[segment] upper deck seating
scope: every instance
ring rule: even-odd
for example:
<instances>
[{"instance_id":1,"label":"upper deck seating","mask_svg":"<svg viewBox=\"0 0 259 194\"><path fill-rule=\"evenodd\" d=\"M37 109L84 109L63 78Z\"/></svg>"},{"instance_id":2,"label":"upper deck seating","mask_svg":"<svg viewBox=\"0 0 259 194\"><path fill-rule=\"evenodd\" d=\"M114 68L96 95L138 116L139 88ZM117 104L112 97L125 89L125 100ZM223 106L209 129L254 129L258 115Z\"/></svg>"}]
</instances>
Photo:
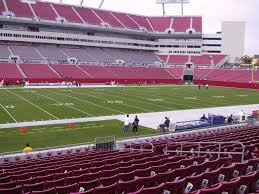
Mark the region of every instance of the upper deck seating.
<instances>
[{"instance_id":1,"label":"upper deck seating","mask_svg":"<svg viewBox=\"0 0 259 194\"><path fill-rule=\"evenodd\" d=\"M102 21L109 24L110 26L114 27L118 27L123 28L123 25L110 13L112 12L100 10L95 9L97 10L94 10L94 11L99 17L99 19L100 17Z\"/></svg>"},{"instance_id":2,"label":"upper deck seating","mask_svg":"<svg viewBox=\"0 0 259 194\"><path fill-rule=\"evenodd\" d=\"M81 7L75 7L75 9L77 12L79 14L86 24L96 25L100 25L102 22L93 11L92 9L84 7L85 8Z\"/></svg>"},{"instance_id":3,"label":"upper deck seating","mask_svg":"<svg viewBox=\"0 0 259 194\"><path fill-rule=\"evenodd\" d=\"M190 27L190 21L191 23L190 19L191 21L190 17L174 17L173 20L172 28L174 29L174 32L187 32L187 31Z\"/></svg>"},{"instance_id":4,"label":"upper deck seating","mask_svg":"<svg viewBox=\"0 0 259 194\"><path fill-rule=\"evenodd\" d=\"M104 23L108 23L111 27L132 29L137 30L145 29L148 31L153 32L151 31L163 32L170 27L172 19L173 19L172 27L176 33L189 33L187 30L192 26L195 32L202 32L202 22L201 17L192 17L192 24L190 24L191 20L191 17L149 17L138 15L129 14L98 9L77 6L57 3L53 3L40 1L36 1L36 3L30 3L30 7L28 3L17 0L5 0L8 10L14 13L18 17L22 17L27 18L34 19L35 17L39 19L50 20L56 21L58 17L63 17L69 22L81 24L83 23L100 26ZM6 8L4 7L3 0L0 0L0 11L6 11Z\"/></svg>"},{"instance_id":5,"label":"upper deck seating","mask_svg":"<svg viewBox=\"0 0 259 194\"><path fill-rule=\"evenodd\" d=\"M121 24L122 22L124 26L129 29L137 29L138 31L139 27L127 14L118 12L112 12L112 13L116 18L120 20Z\"/></svg>"},{"instance_id":6,"label":"upper deck seating","mask_svg":"<svg viewBox=\"0 0 259 194\"><path fill-rule=\"evenodd\" d=\"M153 30L147 18L148 17L135 15L128 14L128 16L134 20L140 27L144 28L148 31L153 31Z\"/></svg>"},{"instance_id":7,"label":"upper deck seating","mask_svg":"<svg viewBox=\"0 0 259 194\"><path fill-rule=\"evenodd\" d=\"M35 4L31 4L32 7L36 15L39 19L50 20L56 20L57 16L58 17L51 6L50 3L45 2L41 2L39 1Z\"/></svg>"},{"instance_id":8,"label":"upper deck seating","mask_svg":"<svg viewBox=\"0 0 259 194\"><path fill-rule=\"evenodd\" d=\"M5 1L9 11L10 11L14 13L16 17L23 17L30 18L34 18L34 16L28 4L27 3L23 3L19 0L7 0Z\"/></svg>"},{"instance_id":9,"label":"upper deck seating","mask_svg":"<svg viewBox=\"0 0 259 194\"><path fill-rule=\"evenodd\" d=\"M151 23L155 31L160 32L165 32L165 30L170 28L171 20L171 18L169 17L150 17L149 20Z\"/></svg>"},{"instance_id":10,"label":"upper deck seating","mask_svg":"<svg viewBox=\"0 0 259 194\"><path fill-rule=\"evenodd\" d=\"M5 7L3 1L4 0L0 0L0 11L2 14L5 10L6 12Z\"/></svg>"},{"instance_id":11,"label":"upper deck seating","mask_svg":"<svg viewBox=\"0 0 259 194\"><path fill-rule=\"evenodd\" d=\"M201 33L202 31L202 17L192 17L192 28L196 31L194 32L198 32Z\"/></svg>"},{"instance_id":12,"label":"upper deck seating","mask_svg":"<svg viewBox=\"0 0 259 194\"><path fill-rule=\"evenodd\" d=\"M60 17L64 17L67 21L77 23L83 23L83 22L78 16L74 10L73 10L71 6L58 4L53 4L53 6L56 11Z\"/></svg>"}]
</instances>

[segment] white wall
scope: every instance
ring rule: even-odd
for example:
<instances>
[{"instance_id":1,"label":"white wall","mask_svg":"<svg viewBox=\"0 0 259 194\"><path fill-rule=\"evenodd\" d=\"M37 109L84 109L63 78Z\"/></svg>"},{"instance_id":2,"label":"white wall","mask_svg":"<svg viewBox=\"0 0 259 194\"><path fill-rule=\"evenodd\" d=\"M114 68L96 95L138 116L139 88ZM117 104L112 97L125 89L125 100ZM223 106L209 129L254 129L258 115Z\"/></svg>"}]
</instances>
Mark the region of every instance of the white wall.
<instances>
[{"instance_id":1,"label":"white wall","mask_svg":"<svg viewBox=\"0 0 259 194\"><path fill-rule=\"evenodd\" d=\"M235 58L237 57L241 57L244 55L245 37L245 22L223 22L222 25L222 53L230 56L230 62L234 62Z\"/></svg>"}]
</instances>

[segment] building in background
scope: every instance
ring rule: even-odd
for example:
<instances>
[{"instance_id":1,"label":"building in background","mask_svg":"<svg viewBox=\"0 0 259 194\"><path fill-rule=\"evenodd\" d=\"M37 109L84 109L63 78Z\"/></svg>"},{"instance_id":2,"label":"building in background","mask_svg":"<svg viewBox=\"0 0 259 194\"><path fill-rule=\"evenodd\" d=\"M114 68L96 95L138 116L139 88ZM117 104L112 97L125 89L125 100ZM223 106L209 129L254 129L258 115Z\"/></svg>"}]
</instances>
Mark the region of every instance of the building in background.
<instances>
[{"instance_id":1,"label":"building in background","mask_svg":"<svg viewBox=\"0 0 259 194\"><path fill-rule=\"evenodd\" d=\"M221 32L219 32L215 34L203 34L202 41L202 52L205 54L221 54L222 52L222 37Z\"/></svg>"},{"instance_id":2,"label":"building in background","mask_svg":"<svg viewBox=\"0 0 259 194\"><path fill-rule=\"evenodd\" d=\"M230 56L230 62L234 62L236 58L240 58L245 55L244 54L245 34L245 22L238 22L228 21L222 23L222 34L221 32L222 38L222 53Z\"/></svg>"}]
</instances>

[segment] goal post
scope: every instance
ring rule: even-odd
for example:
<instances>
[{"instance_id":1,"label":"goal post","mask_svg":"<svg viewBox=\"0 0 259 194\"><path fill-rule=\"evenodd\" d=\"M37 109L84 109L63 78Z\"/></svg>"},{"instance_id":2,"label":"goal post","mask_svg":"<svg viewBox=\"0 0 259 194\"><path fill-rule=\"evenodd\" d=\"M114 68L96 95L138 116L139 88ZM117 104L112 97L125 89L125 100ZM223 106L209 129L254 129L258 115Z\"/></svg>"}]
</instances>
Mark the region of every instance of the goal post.
<instances>
[{"instance_id":1,"label":"goal post","mask_svg":"<svg viewBox=\"0 0 259 194\"><path fill-rule=\"evenodd\" d=\"M259 83L259 79L258 81L255 77L255 72L258 71L259 71L259 63L253 62L252 63L251 78L251 82L254 83Z\"/></svg>"}]
</instances>

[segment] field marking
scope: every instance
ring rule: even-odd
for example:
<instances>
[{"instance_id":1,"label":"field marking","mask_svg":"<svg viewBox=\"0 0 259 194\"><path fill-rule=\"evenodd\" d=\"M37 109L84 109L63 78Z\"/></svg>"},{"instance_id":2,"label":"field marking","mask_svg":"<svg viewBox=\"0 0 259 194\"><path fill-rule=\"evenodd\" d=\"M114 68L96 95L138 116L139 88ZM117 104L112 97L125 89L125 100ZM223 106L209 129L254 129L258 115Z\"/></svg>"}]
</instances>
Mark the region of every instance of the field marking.
<instances>
[{"instance_id":1,"label":"field marking","mask_svg":"<svg viewBox=\"0 0 259 194\"><path fill-rule=\"evenodd\" d=\"M118 103L118 104L122 104L122 105L130 107L144 111L152 112L153 111L143 108L141 108L139 107L126 104L123 103L123 100L122 103ZM112 101L113 100L109 100L105 98L94 96L91 95L78 92L72 92L74 93L88 96L100 99L105 100L109 103L108 101ZM119 102L118 100L117 102Z\"/></svg>"},{"instance_id":2,"label":"field marking","mask_svg":"<svg viewBox=\"0 0 259 194\"><path fill-rule=\"evenodd\" d=\"M105 95L107 95L118 98L127 99L125 100L136 102L136 100L133 100L125 97L114 95L112 95L116 93L114 93L109 91L109 93L106 91ZM147 104L153 106L157 106L163 108L167 108L168 110L168 107L156 104L146 102L142 101L138 101L138 103ZM154 111L149 111L152 112L156 112Z\"/></svg>"},{"instance_id":3,"label":"field marking","mask_svg":"<svg viewBox=\"0 0 259 194\"><path fill-rule=\"evenodd\" d=\"M159 106L167 109L168 111L168 109L172 110L176 110L175 107L170 107L156 104L148 103L151 104L153 106ZM151 99L149 98L151 97L147 98L145 96L141 95L135 95L134 93L134 96L137 97L141 98L145 100ZM162 102L168 104L172 105L172 103L170 103L170 100L172 100L171 98L168 102L168 100L168 98L162 97L162 99L167 99L167 100L166 100ZM193 108L190 106L186 105L177 103L173 103L174 105L178 105L189 108ZM124 95L126 95L133 96L133 94L129 93L124 93ZM151 96L153 94L154 97L158 97L156 96L154 96L154 93L151 93ZM146 93L146 94L150 94L150 93ZM154 112L153 110L152 112Z\"/></svg>"},{"instance_id":4,"label":"field marking","mask_svg":"<svg viewBox=\"0 0 259 194\"><path fill-rule=\"evenodd\" d=\"M59 129L64 127L51 127L53 128L49 128L52 129Z\"/></svg>"},{"instance_id":5,"label":"field marking","mask_svg":"<svg viewBox=\"0 0 259 194\"><path fill-rule=\"evenodd\" d=\"M197 97L184 97L185 100L197 100Z\"/></svg>"},{"instance_id":6,"label":"field marking","mask_svg":"<svg viewBox=\"0 0 259 194\"><path fill-rule=\"evenodd\" d=\"M157 102L164 101L163 99L153 99L151 98L149 99L150 98L146 99L153 102Z\"/></svg>"},{"instance_id":7,"label":"field marking","mask_svg":"<svg viewBox=\"0 0 259 194\"><path fill-rule=\"evenodd\" d=\"M93 115L81 110L71 106L71 105L67 103L63 103L64 106L67 107L68 107L77 111L85 114L89 116L95 116ZM40 95L41 96L49 99L55 102L60 103L60 102L50 97L37 93L36 94L36 95Z\"/></svg>"},{"instance_id":8,"label":"field marking","mask_svg":"<svg viewBox=\"0 0 259 194\"><path fill-rule=\"evenodd\" d=\"M8 92L16 96L17 96L25 101L39 109L44 112L56 119L58 120L59 118L50 113L42 108L33 103L27 99L15 93L8 90L5 90Z\"/></svg>"},{"instance_id":9,"label":"field marking","mask_svg":"<svg viewBox=\"0 0 259 194\"><path fill-rule=\"evenodd\" d=\"M5 107L5 108L10 109L14 109L16 107L12 105L8 105L6 106Z\"/></svg>"},{"instance_id":10,"label":"field marking","mask_svg":"<svg viewBox=\"0 0 259 194\"><path fill-rule=\"evenodd\" d=\"M74 103L66 103L58 102L50 105L59 106L74 106Z\"/></svg>"},{"instance_id":11,"label":"field marking","mask_svg":"<svg viewBox=\"0 0 259 194\"><path fill-rule=\"evenodd\" d=\"M168 93L160 92L156 92L156 94L162 94L164 99L168 99L171 100L171 98L169 98L173 96L169 96ZM189 104L196 104L202 107L204 107L204 103L200 102L202 103L200 103L196 101L190 101ZM181 103L175 103L173 104L178 105L192 109L193 109L193 106L186 105ZM175 96L175 92L173 95L174 99L182 100L182 96L176 95ZM217 104L230 105L225 103L226 102L218 102L218 100L216 105L217 107ZM154 97L154 93L146 92L143 93L146 94L153 95ZM181 94L186 94L185 92L181 91ZM168 101L164 102L166 103L171 104L173 103L167 103L171 101L166 102ZM141 97L140 95L138 96L143 98L143 94ZM209 105L211 104L205 103L208 105ZM129 95L131 94L127 93L125 94L129 94ZM210 107L212 106L208 106ZM167 96L169 97L166 97ZM202 98L201 99L202 101Z\"/></svg>"},{"instance_id":12,"label":"field marking","mask_svg":"<svg viewBox=\"0 0 259 194\"><path fill-rule=\"evenodd\" d=\"M1 104L0 105L4 110L13 120L13 121L17 123L17 121L7 109Z\"/></svg>"},{"instance_id":13,"label":"field marking","mask_svg":"<svg viewBox=\"0 0 259 194\"><path fill-rule=\"evenodd\" d=\"M225 98L225 96L211 96L214 98L221 99Z\"/></svg>"},{"instance_id":14,"label":"field marking","mask_svg":"<svg viewBox=\"0 0 259 194\"><path fill-rule=\"evenodd\" d=\"M110 110L112 110L112 111L124 114L127 114L121 111L116 110L111 108L96 104L83 99L72 96L65 94L60 93L52 91L50 92L55 93L56 93L56 94L68 97L81 101L91 104L95 106L96 106Z\"/></svg>"},{"instance_id":15,"label":"field marking","mask_svg":"<svg viewBox=\"0 0 259 194\"><path fill-rule=\"evenodd\" d=\"M37 129L31 129L31 130L35 131L39 131L47 129L45 128L35 128Z\"/></svg>"},{"instance_id":16,"label":"field marking","mask_svg":"<svg viewBox=\"0 0 259 194\"><path fill-rule=\"evenodd\" d=\"M110 100L106 101L106 103L112 104L116 103L117 104L123 104L124 102L125 101L120 101L114 100L116 101Z\"/></svg>"}]
</instances>

